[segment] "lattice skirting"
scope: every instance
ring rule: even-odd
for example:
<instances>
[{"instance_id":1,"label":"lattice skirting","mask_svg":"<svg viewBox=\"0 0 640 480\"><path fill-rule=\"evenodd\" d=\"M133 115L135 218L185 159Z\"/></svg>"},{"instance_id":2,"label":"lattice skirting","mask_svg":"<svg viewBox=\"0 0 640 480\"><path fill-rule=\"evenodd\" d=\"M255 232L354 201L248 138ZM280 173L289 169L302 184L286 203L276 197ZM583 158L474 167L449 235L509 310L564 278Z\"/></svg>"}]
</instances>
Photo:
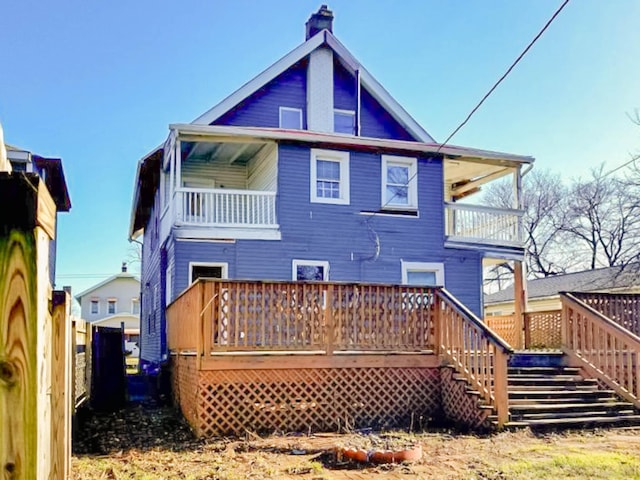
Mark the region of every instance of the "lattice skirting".
<instances>
[{"instance_id":1,"label":"lattice skirting","mask_svg":"<svg viewBox=\"0 0 640 480\"><path fill-rule=\"evenodd\" d=\"M249 431L264 433L282 432L337 431L369 427L376 429L389 428L424 428L434 420L439 423L447 419L460 426L476 429L489 426L488 411L479 407L478 397L467 392L466 383L453 378L453 370L447 368L337 368L197 371L195 356L173 356L172 371L174 396L184 415L198 436L239 435Z\"/></svg>"},{"instance_id":2,"label":"lattice skirting","mask_svg":"<svg viewBox=\"0 0 640 480\"><path fill-rule=\"evenodd\" d=\"M441 367L442 408L444 415L459 427L473 429L492 428L488 417L491 412L489 409L481 409L478 395L468 394L468 385L466 381L460 380L454 378L455 370L449 367Z\"/></svg>"}]
</instances>

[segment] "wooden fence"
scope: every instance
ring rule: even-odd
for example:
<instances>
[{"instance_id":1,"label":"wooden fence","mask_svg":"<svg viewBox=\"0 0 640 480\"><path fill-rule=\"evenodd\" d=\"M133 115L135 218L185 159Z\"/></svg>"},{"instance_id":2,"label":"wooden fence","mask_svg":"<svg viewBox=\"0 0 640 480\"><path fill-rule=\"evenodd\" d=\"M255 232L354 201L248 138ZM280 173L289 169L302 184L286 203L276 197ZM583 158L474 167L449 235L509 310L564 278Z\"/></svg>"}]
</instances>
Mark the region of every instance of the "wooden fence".
<instances>
[{"instance_id":1,"label":"wooden fence","mask_svg":"<svg viewBox=\"0 0 640 480\"><path fill-rule=\"evenodd\" d=\"M524 314L524 330L520 332L516 332L516 324L514 315L488 316L484 319L487 326L495 332L510 345L516 345L524 340L524 345L526 349L561 349L561 310L548 310L550 311L532 312L528 312Z\"/></svg>"},{"instance_id":2,"label":"wooden fence","mask_svg":"<svg viewBox=\"0 0 640 480\"><path fill-rule=\"evenodd\" d=\"M199 280L172 303L167 310L168 345L173 354L195 355L197 371L203 367L203 361L214 355L299 354L348 358L348 354L429 353L439 354L477 389L487 404L495 408L500 425L507 421L508 415L506 376L509 347L474 315L442 289L394 285L375 285L346 283L266 282L219 280ZM248 370L252 369L251 360L246 360L243 365Z\"/></svg>"},{"instance_id":3,"label":"wooden fence","mask_svg":"<svg viewBox=\"0 0 640 480\"><path fill-rule=\"evenodd\" d=\"M639 367L640 351L640 338L627 330L570 293L562 293L561 297L562 305L562 343L566 352L576 360L592 375L608 385L624 398L634 403L636 407L640 407L640 371Z\"/></svg>"},{"instance_id":4,"label":"wooden fence","mask_svg":"<svg viewBox=\"0 0 640 480\"><path fill-rule=\"evenodd\" d=\"M0 242L0 468L3 478L20 479L67 479L70 454L71 377L69 368L71 339L68 321L69 297L63 292L52 293L49 271L50 241L55 238L55 205L44 184L37 175L21 173L14 174L0 173Z\"/></svg>"}]
</instances>

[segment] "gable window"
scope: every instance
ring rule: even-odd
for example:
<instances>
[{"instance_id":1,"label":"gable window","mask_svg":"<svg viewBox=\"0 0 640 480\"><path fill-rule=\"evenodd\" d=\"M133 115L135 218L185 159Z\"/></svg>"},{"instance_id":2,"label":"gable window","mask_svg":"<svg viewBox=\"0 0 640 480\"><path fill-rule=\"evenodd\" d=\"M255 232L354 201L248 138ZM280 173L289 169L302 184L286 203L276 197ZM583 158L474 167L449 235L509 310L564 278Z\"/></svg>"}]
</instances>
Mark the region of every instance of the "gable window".
<instances>
[{"instance_id":1,"label":"gable window","mask_svg":"<svg viewBox=\"0 0 640 480\"><path fill-rule=\"evenodd\" d=\"M310 189L310 198L311 202L320 203L349 204L350 200L349 187L349 153L327 150L311 149L311 163L310 168L311 174Z\"/></svg>"},{"instance_id":2,"label":"gable window","mask_svg":"<svg viewBox=\"0 0 640 480\"><path fill-rule=\"evenodd\" d=\"M107 309L107 313L111 315L115 314L116 312L117 301L114 299L110 299L108 300Z\"/></svg>"},{"instance_id":3,"label":"gable window","mask_svg":"<svg viewBox=\"0 0 640 480\"><path fill-rule=\"evenodd\" d=\"M413 158L382 155L382 208L389 209L397 209L416 210L418 206L417 193L417 160Z\"/></svg>"},{"instance_id":4,"label":"gable window","mask_svg":"<svg viewBox=\"0 0 640 480\"><path fill-rule=\"evenodd\" d=\"M334 109L334 133L342 133L351 135L355 135L356 131L355 112L350 110L346 110Z\"/></svg>"},{"instance_id":5,"label":"gable window","mask_svg":"<svg viewBox=\"0 0 640 480\"><path fill-rule=\"evenodd\" d=\"M289 129L302 129L302 109L298 108L284 107L279 107L279 124L280 128Z\"/></svg>"},{"instance_id":6,"label":"gable window","mask_svg":"<svg viewBox=\"0 0 640 480\"><path fill-rule=\"evenodd\" d=\"M90 313L93 315L99 314L99 300L95 299L92 299L90 305Z\"/></svg>"},{"instance_id":7,"label":"gable window","mask_svg":"<svg viewBox=\"0 0 640 480\"><path fill-rule=\"evenodd\" d=\"M227 272L228 272L228 263L207 263L189 262L189 284L193 283L199 278L216 278L221 279L228 278Z\"/></svg>"},{"instance_id":8,"label":"gable window","mask_svg":"<svg viewBox=\"0 0 640 480\"><path fill-rule=\"evenodd\" d=\"M444 264L439 262L408 262L402 261L402 283L406 285L429 286L444 286Z\"/></svg>"},{"instance_id":9,"label":"gable window","mask_svg":"<svg viewBox=\"0 0 640 480\"><path fill-rule=\"evenodd\" d=\"M325 261L305 260L300 260L294 259L292 262L292 279L295 281L327 281L329 278L329 262Z\"/></svg>"}]
</instances>

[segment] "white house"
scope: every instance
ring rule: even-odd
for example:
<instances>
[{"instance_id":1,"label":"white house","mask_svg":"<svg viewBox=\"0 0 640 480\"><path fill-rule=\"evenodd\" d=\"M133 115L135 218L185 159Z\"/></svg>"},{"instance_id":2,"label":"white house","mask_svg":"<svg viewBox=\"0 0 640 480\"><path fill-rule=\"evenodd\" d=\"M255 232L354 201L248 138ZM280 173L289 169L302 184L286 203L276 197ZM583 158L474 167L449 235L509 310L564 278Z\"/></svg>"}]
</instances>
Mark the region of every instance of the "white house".
<instances>
[{"instance_id":1,"label":"white house","mask_svg":"<svg viewBox=\"0 0 640 480\"><path fill-rule=\"evenodd\" d=\"M120 328L124 322L126 341L138 344L140 328L140 281L135 275L128 273L126 263L123 263L121 272L95 285L75 296L81 307L81 317L93 326L111 327Z\"/></svg>"}]
</instances>

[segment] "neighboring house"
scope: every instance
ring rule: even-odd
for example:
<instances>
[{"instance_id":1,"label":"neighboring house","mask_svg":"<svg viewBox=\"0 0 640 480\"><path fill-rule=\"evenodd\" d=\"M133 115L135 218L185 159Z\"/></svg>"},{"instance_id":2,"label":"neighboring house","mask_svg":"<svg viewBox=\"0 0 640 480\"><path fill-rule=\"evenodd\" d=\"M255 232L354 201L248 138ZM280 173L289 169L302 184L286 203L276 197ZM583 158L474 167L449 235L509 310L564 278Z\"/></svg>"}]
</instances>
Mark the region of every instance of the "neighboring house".
<instances>
[{"instance_id":1,"label":"neighboring house","mask_svg":"<svg viewBox=\"0 0 640 480\"><path fill-rule=\"evenodd\" d=\"M121 272L88 289L76 296L76 300L80 303L81 311L81 317L92 326L119 328L124 322L125 340L129 343L139 344L140 322L140 280L134 275L127 272L127 267L124 262Z\"/></svg>"},{"instance_id":2,"label":"neighboring house","mask_svg":"<svg viewBox=\"0 0 640 480\"><path fill-rule=\"evenodd\" d=\"M333 15L324 6L306 23L306 41L189 124L173 124L165 142L138 162L130 231L132 239L143 235L141 310L142 361L157 363L167 359L165 307L200 276L236 279L311 280L443 285L476 314L482 313L482 263L497 259L522 260L524 253L517 204L506 210L459 202L485 183L504 176L512 178L519 199L522 169L534 161L531 157L438 144L378 82L332 33Z\"/></svg>"},{"instance_id":3,"label":"neighboring house","mask_svg":"<svg viewBox=\"0 0 640 480\"><path fill-rule=\"evenodd\" d=\"M640 264L632 264L624 267L608 267L542 278L528 281L527 286L527 312L537 312L557 310L561 309L560 292L640 293ZM493 316L510 315L514 313L514 301L513 286L507 288L484 297L485 309L485 316Z\"/></svg>"},{"instance_id":4,"label":"neighboring house","mask_svg":"<svg viewBox=\"0 0 640 480\"><path fill-rule=\"evenodd\" d=\"M36 173L41 177L53 199L56 206L56 227L55 238L50 241L49 271L51 284L55 286L57 232L57 213L62 212L68 212L71 208L71 203L66 183L61 159L57 158L48 158L37 155L31 152L11 145L5 144L7 156L12 168L12 172L19 172Z\"/></svg>"}]
</instances>

